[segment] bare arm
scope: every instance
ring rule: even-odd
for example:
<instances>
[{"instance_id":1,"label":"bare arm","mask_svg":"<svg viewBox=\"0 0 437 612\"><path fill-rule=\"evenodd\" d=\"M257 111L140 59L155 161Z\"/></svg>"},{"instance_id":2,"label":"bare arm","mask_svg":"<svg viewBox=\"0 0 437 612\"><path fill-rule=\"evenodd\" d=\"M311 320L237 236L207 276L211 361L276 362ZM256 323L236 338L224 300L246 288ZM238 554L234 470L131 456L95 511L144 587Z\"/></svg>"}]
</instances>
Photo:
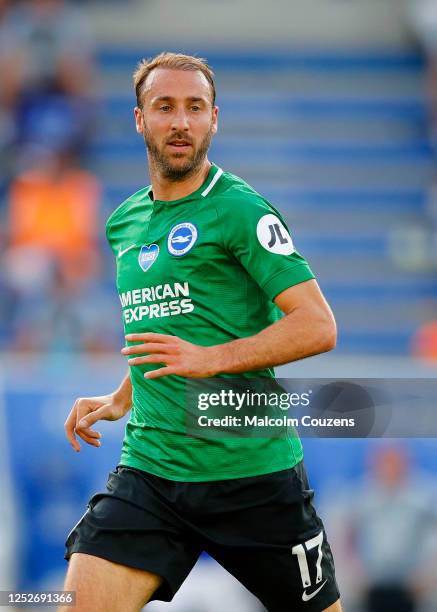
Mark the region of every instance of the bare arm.
<instances>
[{"instance_id":1,"label":"bare arm","mask_svg":"<svg viewBox=\"0 0 437 612\"><path fill-rule=\"evenodd\" d=\"M174 336L152 333L128 334L126 340L140 343L121 349L124 355L148 354L144 356L129 358L130 366L148 363L161 363L165 366L145 374L146 378L151 379L171 374L187 377L207 377L222 373L238 373L272 367L331 350L336 343L336 327L334 317L315 280L310 280L285 290L275 298L275 303L286 314L283 318L253 336L210 347L199 346ZM115 392L102 396L77 399L65 423L66 434L75 451L81 450L76 435L92 446L100 446L100 433L91 428L99 420L116 420L123 417L132 407L132 385L128 372Z\"/></svg>"},{"instance_id":2,"label":"bare arm","mask_svg":"<svg viewBox=\"0 0 437 612\"><path fill-rule=\"evenodd\" d=\"M217 354L218 366L218 372L237 373L277 366L331 350L336 346L336 324L331 310L314 279L286 289L274 299L275 303L285 314L283 318L263 330L256 335L212 347L213 354Z\"/></svg>"},{"instance_id":3,"label":"bare arm","mask_svg":"<svg viewBox=\"0 0 437 612\"><path fill-rule=\"evenodd\" d=\"M285 314L283 318L263 330L256 335L209 347L202 347L173 336L150 333L126 335L126 340L141 343L121 349L123 354L128 355L149 354L129 359L129 365L162 363L166 366L145 374L146 378L151 379L170 374L175 374L187 377L207 377L222 373L238 373L272 367L331 350L336 346L336 327L333 315L315 280L310 280L287 289L276 297L275 302Z\"/></svg>"}]
</instances>

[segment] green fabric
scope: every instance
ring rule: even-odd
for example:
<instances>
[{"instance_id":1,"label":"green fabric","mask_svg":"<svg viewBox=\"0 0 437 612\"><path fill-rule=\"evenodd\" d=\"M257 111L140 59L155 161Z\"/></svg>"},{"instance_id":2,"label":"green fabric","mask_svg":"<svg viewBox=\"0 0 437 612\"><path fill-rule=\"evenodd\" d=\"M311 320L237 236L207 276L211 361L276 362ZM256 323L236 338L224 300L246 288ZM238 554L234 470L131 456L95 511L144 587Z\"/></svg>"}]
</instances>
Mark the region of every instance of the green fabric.
<instances>
[{"instance_id":1,"label":"green fabric","mask_svg":"<svg viewBox=\"0 0 437 612\"><path fill-rule=\"evenodd\" d=\"M272 301L282 290L315 277L305 260L294 250L284 222L277 210L241 179L220 169L213 164L205 183L195 192L179 200L162 202L153 199L150 187L144 188L129 198L113 212L106 225L107 237L116 258L117 270L117 286L122 306L125 333L154 332L174 335L203 346L219 344L255 334L280 318L281 313ZM143 374L162 365L131 366L130 372L133 389L133 407L124 438L121 463L173 480L186 481L205 481L252 476L290 468L302 459L302 445L294 432L283 438L237 438L204 440L186 435L185 429L185 378L169 376L154 380L145 380ZM273 369L242 373L238 378L274 377ZM272 248L262 246L258 235L263 229L265 241L272 243ZM141 246L143 251L142 267L139 262ZM185 227L174 230L180 224L189 224Z\"/></svg>"}]
</instances>

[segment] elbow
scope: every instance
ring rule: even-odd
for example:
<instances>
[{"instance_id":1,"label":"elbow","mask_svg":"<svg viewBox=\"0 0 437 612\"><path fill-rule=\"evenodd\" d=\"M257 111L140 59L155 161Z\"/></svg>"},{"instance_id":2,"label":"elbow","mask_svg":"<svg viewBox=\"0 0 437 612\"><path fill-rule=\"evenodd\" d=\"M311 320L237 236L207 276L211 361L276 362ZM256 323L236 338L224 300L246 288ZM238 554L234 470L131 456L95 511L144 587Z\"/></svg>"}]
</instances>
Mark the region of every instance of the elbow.
<instances>
[{"instance_id":1,"label":"elbow","mask_svg":"<svg viewBox=\"0 0 437 612\"><path fill-rule=\"evenodd\" d=\"M317 312L316 316L313 316L310 327L311 331L313 355L328 352L332 350L336 347L337 339L337 328L334 316L330 308L326 308Z\"/></svg>"},{"instance_id":2,"label":"elbow","mask_svg":"<svg viewBox=\"0 0 437 612\"><path fill-rule=\"evenodd\" d=\"M337 329L335 321L333 317L329 317L329 319L322 325L322 329L320 331L321 348L320 352L328 352L332 350L336 347L337 341Z\"/></svg>"}]
</instances>

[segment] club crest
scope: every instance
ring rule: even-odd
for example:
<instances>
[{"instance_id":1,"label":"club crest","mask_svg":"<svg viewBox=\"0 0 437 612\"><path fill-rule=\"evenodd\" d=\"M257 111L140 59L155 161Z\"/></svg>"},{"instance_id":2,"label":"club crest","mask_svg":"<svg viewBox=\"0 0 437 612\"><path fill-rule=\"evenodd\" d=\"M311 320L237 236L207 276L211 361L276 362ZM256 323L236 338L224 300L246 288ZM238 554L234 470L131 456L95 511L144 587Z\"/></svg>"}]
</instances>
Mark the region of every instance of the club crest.
<instances>
[{"instance_id":1,"label":"club crest","mask_svg":"<svg viewBox=\"0 0 437 612\"><path fill-rule=\"evenodd\" d=\"M167 246L169 253L175 256L183 256L191 250L198 238L198 232L196 226L188 222L177 224L172 228L168 236Z\"/></svg>"}]
</instances>

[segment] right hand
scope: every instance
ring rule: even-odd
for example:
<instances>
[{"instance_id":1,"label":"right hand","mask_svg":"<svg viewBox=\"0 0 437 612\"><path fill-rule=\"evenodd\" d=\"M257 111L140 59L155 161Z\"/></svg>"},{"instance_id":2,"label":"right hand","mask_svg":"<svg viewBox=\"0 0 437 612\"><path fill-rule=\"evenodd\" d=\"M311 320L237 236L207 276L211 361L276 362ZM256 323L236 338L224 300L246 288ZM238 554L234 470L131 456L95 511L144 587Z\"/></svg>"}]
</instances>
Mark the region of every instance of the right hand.
<instances>
[{"instance_id":1,"label":"right hand","mask_svg":"<svg viewBox=\"0 0 437 612\"><path fill-rule=\"evenodd\" d=\"M93 424L100 420L114 421L123 417L130 410L130 405L126 406L122 401L113 394L86 398L78 398L75 402L65 423L64 428L68 439L75 451L79 452L81 447L76 437L77 436L87 443L94 446L99 447L100 443L101 434L91 428Z\"/></svg>"}]
</instances>

